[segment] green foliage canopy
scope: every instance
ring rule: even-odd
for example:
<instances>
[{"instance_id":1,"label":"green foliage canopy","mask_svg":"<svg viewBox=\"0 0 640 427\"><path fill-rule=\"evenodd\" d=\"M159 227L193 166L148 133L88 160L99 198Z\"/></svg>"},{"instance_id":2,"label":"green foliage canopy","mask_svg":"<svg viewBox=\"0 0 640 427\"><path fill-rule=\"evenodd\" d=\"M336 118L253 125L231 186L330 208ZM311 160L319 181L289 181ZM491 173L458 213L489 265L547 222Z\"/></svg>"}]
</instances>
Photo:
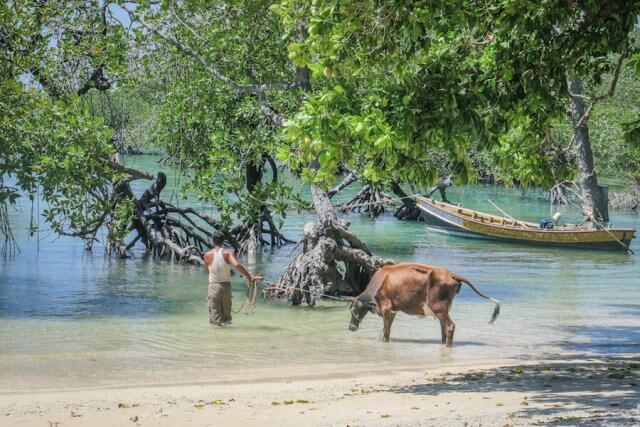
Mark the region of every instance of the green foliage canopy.
<instances>
[{"instance_id":1,"label":"green foliage canopy","mask_svg":"<svg viewBox=\"0 0 640 427\"><path fill-rule=\"evenodd\" d=\"M309 66L322 85L286 124L286 139L300 142L300 153L280 153L288 162L301 165L318 158L320 173L305 172L308 178L320 183L330 180L341 163L363 163L365 177L373 181L393 179L426 185L436 179L438 171L430 160L434 150L444 150L453 170L463 181L473 176L467 154L470 149L492 150L495 161L511 176L525 183L552 184L557 174L566 175L568 171L558 171L549 152L548 129L563 116L567 103L567 77L579 76L597 84L601 75L615 67L615 55L627 51L630 31L634 28L638 7L635 2L549 1L534 2L515 0L476 1L403 1L375 2L320 0L311 3L287 0L274 7L287 23L306 17L309 36L305 41L289 44L290 57L299 65Z\"/></svg>"},{"instance_id":2,"label":"green foliage canopy","mask_svg":"<svg viewBox=\"0 0 640 427\"><path fill-rule=\"evenodd\" d=\"M38 192L48 204L45 214L53 229L61 233L76 234L89 233L111 211L112 203L108 196L111 183L118 178L117 174L103 163L114 151L110 142L111 130L103 124L102 120L93 116L80 96L92 88L108 84L107 75L115 75L123 70L123 27L106 31L104 10L80 1L50 2L2 2L0 11L0 202L16 203L19 197L28 194L32 201Z\"/></svg>"},{"instance_id":3,"label":"green foliage canopy","mask_svg":"<svg viewBox=\"0 0 640 427\"><path fill-rule=\"evenodd\" d=\"M291 202L298 206L300 202L290 187L271 179L269 161L284 144L278 136L278 127L264 109L286 114L296 109L301 95L298 90L288 90L286 82L296 82L296 71L288 59L286 49L281 40L285 31L278 17L269 10L270 1L192 1L178 3L165 2L158 6L139 4L132 14L144 23L136 28L137 41L147 49L141 61L146 71L145 78L159 83L165 89L156 96L159 112L153 137L166 151L175 166L193 178L183 187L183 192L192 191L205 202L213 202L222 216L223 223L228 226L235 216L246 222L253 223L266 204L272 211L283 216ZM254 186L246 174L254 168L268 176ZM254 88L265 82L275 82L276 90L259 90Z\"/></svg>"}]
</instances>

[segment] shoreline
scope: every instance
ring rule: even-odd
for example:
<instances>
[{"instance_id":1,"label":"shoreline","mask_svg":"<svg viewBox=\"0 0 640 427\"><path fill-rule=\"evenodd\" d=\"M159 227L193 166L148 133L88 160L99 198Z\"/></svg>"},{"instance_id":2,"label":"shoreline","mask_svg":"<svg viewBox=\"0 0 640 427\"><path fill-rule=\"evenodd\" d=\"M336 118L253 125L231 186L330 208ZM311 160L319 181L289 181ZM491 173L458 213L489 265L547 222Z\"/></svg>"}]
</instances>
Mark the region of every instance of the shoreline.
<instances>
[{"instance_id":1,"label":"shoreline","mask_svg":"<svg viewBox=\"0 0 640 427\"><path fill-rule=\"evenodd\" d=\"M466 360L453 363L430 363L407 365L398 365L386 364L378 366L366 363L360 364L351 364L349 368L339 365L327 364L308 366L292 366L284 368L277 368L267 367L242 370L240 375L237 371L227 370L221 371L219 379L209 378L201 380L169 381L148 382L137 380L123 384L107 384L96 386L67 386L51 388L44 388L38 385L31 388L0 389L0 397L10 395L39 394L137 389L141 390L148 389L199 386L216 386L273 383L284 381L328 381L343 378L357 378L388 374L400 374L441 369L445 368L456 369L487 369L502 366L523 365L534 364L539 361L525 361L514 358L502 359L481 359L475 362ZM584 357L579 357L575 360L588 360ZM312 370L321 371L314 373L306 373Z\"/></svg>"},{"instance_id":2,"label":"shoreline","mask_svg":"<svg viewBox=\"0 0 640 427\"><path fill-rule=\"evenodd\" d=\"M34 425L114 425L172 425L189 423L196 425L395 425L453 424L481 425L527 425L550 422L575 424L584 421L622 424L640 421L640 354L618 357L567 358L560 360L506 360L454 366L411 367L345 374L336 373L270 378L264 376L253 381L235 381L114 387L98 389L41 390L37 392L7 393L0 395L0 420L7 424Z\"/></svg>"}]
</instances>

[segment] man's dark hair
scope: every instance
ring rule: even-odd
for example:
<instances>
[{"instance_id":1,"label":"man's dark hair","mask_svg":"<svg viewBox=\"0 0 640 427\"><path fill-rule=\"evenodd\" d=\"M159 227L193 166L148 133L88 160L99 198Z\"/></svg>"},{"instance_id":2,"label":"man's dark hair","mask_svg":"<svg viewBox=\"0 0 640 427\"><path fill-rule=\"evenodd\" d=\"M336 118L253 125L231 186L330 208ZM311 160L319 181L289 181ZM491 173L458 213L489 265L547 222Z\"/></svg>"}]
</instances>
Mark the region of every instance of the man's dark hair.
<instances>
[{"instance_id":1,"label":"man's dark hair","mask_svg":"<svg viewBox=\"0 0 640 427\"><path fill-rule=\"evenodd\" d=\"M222 246L224 242L225 238L224 234L223 233L219 231L215 231L212 236L212 244L216 246Z\"/></svg>"}]
</instances>

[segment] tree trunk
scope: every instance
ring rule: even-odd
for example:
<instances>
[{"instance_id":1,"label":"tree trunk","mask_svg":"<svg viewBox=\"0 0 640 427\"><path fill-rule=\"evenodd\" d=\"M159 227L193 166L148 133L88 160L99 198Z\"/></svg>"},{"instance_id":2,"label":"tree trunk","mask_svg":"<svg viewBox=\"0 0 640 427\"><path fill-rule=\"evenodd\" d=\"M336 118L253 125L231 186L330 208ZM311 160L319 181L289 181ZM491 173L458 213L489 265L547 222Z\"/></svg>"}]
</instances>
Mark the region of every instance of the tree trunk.
<instances>
[{"instance_id":1,"label":"tree trunk","mask_svg":"<svg viewBox=\"0 0 640 427\"><path fill-rule=\"evenodd\" d=\"M313 205L318 218L316 223L311 222L305 223L302 240L302 251L287 268L284 273L271 288L265 290L264 297L289 297L293 305L299 305L303 300L310 305L315 304L315 299L320 293L333 295L340 294L354 295L364 291L372 274L380 267L394 262L380 258L371 254L365 244L347 230L349 224L338 219L333 205L327 192L315 186L311 186Z\"/></svg>"},{"instance_id":2,"label":"tree trunk","mask_svg":"<svg viewBox=\"0 0 640 427\"><path fill-rule=\"evenodd\" d=\"M319 293L359 293L364 290L372 274L379 268L394 262L374 256L358 238L347 230L349 224L338 220L333 204L327 191L312 185L311 190L314 208L319 220L315 223L309 222L305 224L301 242L303 250L285 270L283 274L272 287L264 291L264 297L290 297L292 305L299 305L304 299L309 305L313 305ZM297 67L296 72L297 79L306 93L311 91L310 74L308 67ZM306 38L306 28L301 24L299 34L300 39ZM276 121L281 125L283 120Z\"/></svg>"},{"instance_id":3,"label":"tree trunk","mask_svg":"<svg viewBox=\"0 0 640 427\"><path fill-rule=\"evenodd\" d=\"M572 127L577 153L578 170L580 175L579 182L582 194L582 209L586 215L598 221L609 221L608 208L608 189L598 184L588 126L588 117L586 114L584 99L579 96L583 93L580 79L569 80L570 103L569 101L568 112L571 119Z\"/></svg>"},{"instance_id":4,"label":"tree trunk","mask_svg":"<svg viewBox=\"0 0 640 427\"><path fill-rule=\"evenodd\" d=\"M291 240L286 238L279 230L266 204L261 204L258 208L256 220L252 222L246 222L236 227L232 232L238 242L238 252L242 254L247 254L254 255L262 248L266 245L273 247L280 247L284 244L291 243L296 243ZM249 161L245 166L246 178L246 189L250 196L252 196L255 188L261 183L264 175L264 168L267 163L272 170L272 182L276 182L278 178L277 168L274 160L269 156L263 154L262 162L258 164L253 161ZM265 235L268 235L268 241Z\"/></svg>"},{"instance_id":5,"label":"tree trunk","mask_svg":"<svg viewBox=\"0 0 640 427\"><path fill-rule=\"evenodd\" d=\"M402 188L399 183L394 181L391 185L391 189L395 195L399 197L402 203L402 205L398 208L394 214L394 216L401 220L419 220L421 216L420 211L414 199L408 196Z\"/></svg>"}]
</instances>

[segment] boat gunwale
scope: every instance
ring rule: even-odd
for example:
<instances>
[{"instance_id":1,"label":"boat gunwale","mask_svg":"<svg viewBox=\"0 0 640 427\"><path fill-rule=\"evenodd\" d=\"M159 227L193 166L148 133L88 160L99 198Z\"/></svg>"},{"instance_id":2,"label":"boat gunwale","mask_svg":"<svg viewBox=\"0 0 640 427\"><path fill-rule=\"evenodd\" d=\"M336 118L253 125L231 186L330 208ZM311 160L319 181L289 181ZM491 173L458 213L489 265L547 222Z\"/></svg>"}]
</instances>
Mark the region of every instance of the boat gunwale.
<instances>
[{"instance_id":1,"label":"boat gunwale","mask_svg":"<svg viewBox=\"0 0 640 427\"><path fill-rule=\"evenodd\" d=\"M535 224L524 221L512 220L502 216L490 214L472 209L464 208L444 202L440 202L423 196L416 195L415 200L419 203L424 202L436 208L447 212L457 217L477 224L512 231L524 231L548 234L585 233L590 234L604 232L633 232L631 239L633 239L637 230L633 228L588 229L586 228L574 228L565 230L557 229L528 228L523 226L511 226L500 224L483 222L471 217L459 213L456 209L464 209L478 213L478 214L496 218L501 218L507 221ZM471 232L476 232L468 229L464 225L456 224L451 223L452 225Z\"/></svg>"}]
</instances>

